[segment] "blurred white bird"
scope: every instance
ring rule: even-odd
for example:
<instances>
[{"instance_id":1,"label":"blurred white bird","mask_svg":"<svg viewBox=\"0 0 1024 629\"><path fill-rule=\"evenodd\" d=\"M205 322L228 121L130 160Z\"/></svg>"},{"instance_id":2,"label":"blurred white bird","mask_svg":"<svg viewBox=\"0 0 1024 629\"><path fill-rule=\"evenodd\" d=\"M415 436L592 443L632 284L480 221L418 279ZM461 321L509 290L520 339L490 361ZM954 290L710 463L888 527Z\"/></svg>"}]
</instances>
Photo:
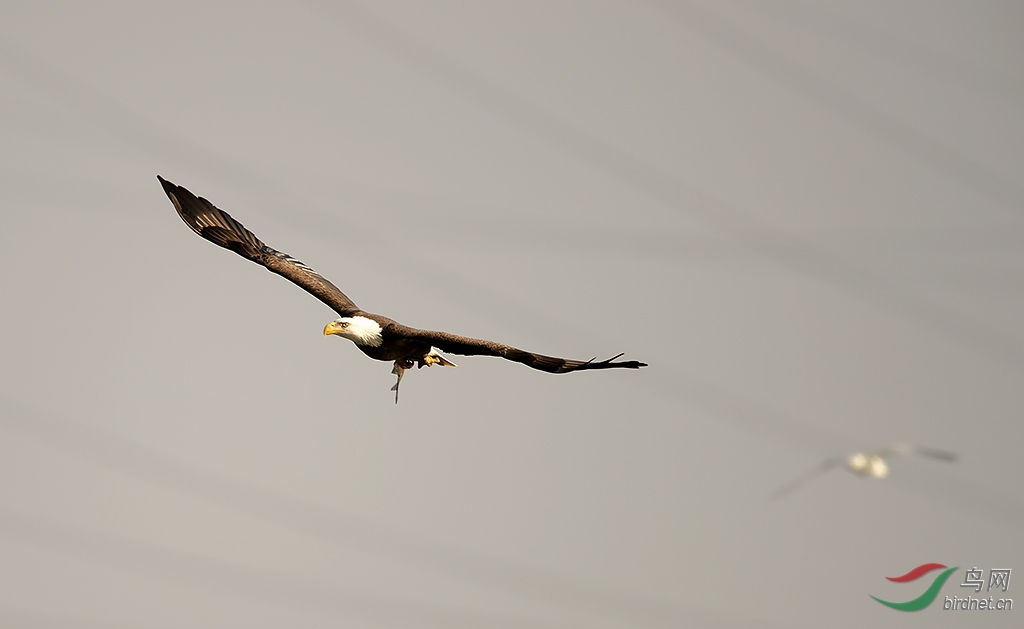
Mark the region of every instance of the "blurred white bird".
<instances>
[{"instance_id":1,"label":"blurred white bird","mask_svg":"<svg viewBox=\"0 0 1024 629\"><path fill-rule=\"evenodd\" d=\"M854 474L861 476L879 479L887 478L889 471L889 466L885 458L901 455L917 455L950 462L956 461L958 456L954 453L903 444L895 444L870 453L856 453L843 457L834 457L826 460L822 464L797 478L775 492L772 496L773 501L779 499L791 493L811 480L836 466L841 465Z\"/></svg>"}]
</instances>

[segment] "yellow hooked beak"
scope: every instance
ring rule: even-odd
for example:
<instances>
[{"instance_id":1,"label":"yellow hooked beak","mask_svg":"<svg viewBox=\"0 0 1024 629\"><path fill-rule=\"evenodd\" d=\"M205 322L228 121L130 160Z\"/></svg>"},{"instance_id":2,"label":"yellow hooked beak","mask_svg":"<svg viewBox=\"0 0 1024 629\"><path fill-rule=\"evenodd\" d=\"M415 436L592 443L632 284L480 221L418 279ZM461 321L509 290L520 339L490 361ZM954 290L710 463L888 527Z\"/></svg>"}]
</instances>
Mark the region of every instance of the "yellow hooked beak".
<instances>
[{"instance_id":1,"label":"yellow hooked beak","mask_svg":"<svg viewBox=\"0 0 1024 629\"><path fill-rule=\"evenodd\" d=\"M325 327L323 331L324 336L326 336L334 334L338 334L342 328L333 321L330 321Z\"/></svg>"}]
</instances>

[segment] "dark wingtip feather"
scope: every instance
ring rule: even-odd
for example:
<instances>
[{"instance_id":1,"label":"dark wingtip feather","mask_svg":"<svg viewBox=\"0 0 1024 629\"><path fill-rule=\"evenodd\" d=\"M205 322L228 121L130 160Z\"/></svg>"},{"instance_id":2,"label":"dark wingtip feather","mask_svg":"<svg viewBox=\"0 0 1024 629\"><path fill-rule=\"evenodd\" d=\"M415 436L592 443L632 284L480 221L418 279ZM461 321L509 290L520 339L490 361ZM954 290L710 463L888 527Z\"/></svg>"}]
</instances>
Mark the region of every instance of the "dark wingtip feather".
<instances>
[{"instance_id":1,"label":"dark wingtip feather","mask_svg":"<svg viewBox=\"0 0 1024 629\"><path fill-rule=\"evenodd\" d=\"M629 368L636 369L648 366L647 364L637 361L628 361L614 362L615 360L624 355L624 352L603 361L596 363L588 363L588 368Z\"/></svg>"},{"instance_id":2,"label":"dark wingtip feather","mask_svg":"<svg viewBox=\"0 0 1024 629\"><path fill-rule=\"evenodd\" d=\"M615 360L623 355L623 352L606 360L595 362L596 358L588 361L575 364L567 363L558 370L558 373L566 373L574 371L599 369L622 368L636 369L649 366L645 363L637 361L625 361L615 362Z\"/></svg>"},{"instance_id":3,"label":"dark wingtip feather","mask_svg":"<svg viewBox=\"0 0 1024 629\"><path fill-rule=\"evenodd\" d=\"M169 195L174 192L177 187L176 185L163 178L159 175L157 175L157 179L161 184L165 192Z\"/></svg>"}]
</instances>

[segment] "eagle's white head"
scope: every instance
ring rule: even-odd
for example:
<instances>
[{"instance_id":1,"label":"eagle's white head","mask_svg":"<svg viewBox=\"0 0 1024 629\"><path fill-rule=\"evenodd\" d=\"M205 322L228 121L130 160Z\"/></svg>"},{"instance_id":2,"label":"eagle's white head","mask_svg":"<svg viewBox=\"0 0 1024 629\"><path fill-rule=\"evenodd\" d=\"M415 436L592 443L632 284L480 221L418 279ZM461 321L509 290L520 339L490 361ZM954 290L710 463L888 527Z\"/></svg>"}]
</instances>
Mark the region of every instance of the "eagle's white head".
<instances>
[{"instance_id":1,"label":"eagle's white head","mask_svg":"<svg viewBox=\"0 0 1024 629\"><path fill-rule=\"evenodd\" d=\"M341 317L327 324L324 329L324 335L337 335L348 339L359 345L378 347L383 343L382 329L377 322L369 318L361 316Z\"/></svg>"}]
</instances>

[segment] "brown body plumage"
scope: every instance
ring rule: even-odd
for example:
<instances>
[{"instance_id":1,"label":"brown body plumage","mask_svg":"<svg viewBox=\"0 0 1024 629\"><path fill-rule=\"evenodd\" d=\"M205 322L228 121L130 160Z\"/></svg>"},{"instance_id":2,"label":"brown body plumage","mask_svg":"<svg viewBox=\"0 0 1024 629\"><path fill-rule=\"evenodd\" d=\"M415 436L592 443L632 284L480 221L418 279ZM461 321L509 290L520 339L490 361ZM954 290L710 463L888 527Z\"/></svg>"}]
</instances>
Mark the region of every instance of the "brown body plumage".
<instances>
[{"instance_id":1,"label":"brown body plumage","mask_svg":"<svg viewBox=\"0 0 1024 629\"><path fill-rule=\"evenodd\" d=\"M324 333L348 337L368 356L377 360L394 361L394 373L399 377L393 389L396 393L404 371L416 364L421 367L435 364L455 366L433 348L453 354L496 356L524 364L536 369L552 373L615 368L639 368L647 365L637 361L616 361L622 354L603 361L581 361L540 355L497 342L408 327L386 317L363 311L339 289L315 271L289 255L268 247L240 223L205 199L194 195L189 191L158 176L160 183L181 217L190 228L205 239L231 250L300 286L336 311L341 317L325 326Z\"/></svg>"}]
</instances>

